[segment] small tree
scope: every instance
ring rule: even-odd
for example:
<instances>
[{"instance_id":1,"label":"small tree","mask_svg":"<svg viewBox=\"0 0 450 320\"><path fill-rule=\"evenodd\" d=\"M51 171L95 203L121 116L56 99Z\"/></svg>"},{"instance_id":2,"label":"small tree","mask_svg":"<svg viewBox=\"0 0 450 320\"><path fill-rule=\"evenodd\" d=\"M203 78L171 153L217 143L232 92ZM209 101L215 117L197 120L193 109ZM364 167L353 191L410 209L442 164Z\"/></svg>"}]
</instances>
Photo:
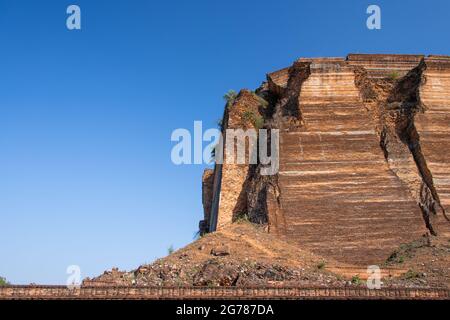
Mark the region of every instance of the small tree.
<instances>
[{"instance_id":1,"label":"small tree","mask_svg":"<svg viewBox=\"0 0 450 320\"><path fill-rule=\"evenodd\" d=\"M237 93L233 90L229 90L223 97L225 101L226 101L228 105L230 105L234 102L237 97Z\"/></svg>"},{"instance_id":2,"label":"small tree","mask_svg":"<svg viewBox=\"0 0 450 320\"><path fill-rule=\"evenodd\" d=\"M5 286L10 284L5 278L1 277L0 278L0 286Z\"/></svg>"},{"instance_id":3,"label":"small tree","mask_svg":"<svg viewBox=\"0 0 450 320\"><path fill-rule=\"evenodd\" d=\"M168 249L167 248L168 255L172 254L175 250L173 246L174 245L170 245Z\"/></svg>"}]
</instances>

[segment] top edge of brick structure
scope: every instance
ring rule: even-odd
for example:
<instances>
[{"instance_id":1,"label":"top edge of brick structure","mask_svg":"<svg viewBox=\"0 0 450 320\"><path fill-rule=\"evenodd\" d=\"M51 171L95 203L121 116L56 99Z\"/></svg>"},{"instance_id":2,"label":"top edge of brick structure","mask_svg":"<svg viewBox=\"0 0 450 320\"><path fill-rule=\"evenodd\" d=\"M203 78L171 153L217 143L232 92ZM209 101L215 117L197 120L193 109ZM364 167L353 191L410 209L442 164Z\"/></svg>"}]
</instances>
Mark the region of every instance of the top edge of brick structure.
<instances>
[{"instance_id":1,"label":"top edge of brick structure","mask_svg":"<svg viewBox=\"0 0 450 320\"><path fill-rule=\"evenodd\" d=\"M339 61L337 62L345 61L345 57L316 57L312 58L302 57L297 60L297 62L332 62Z\"/></svg>"},{"instance_id":2,"label":"top edge of brick structure","mask_svg":"<svg viewBox=\"0 0 450 320\"><path fill-rule=\"evenodd\" d=\"M372 60L381 61L399 61L418 62L426 56L422 54L365 54L348 54L346 60L349 61L374 61Z\"/></svg>"},{"instance_id":3,"label":"top edge of brick structure","mask_svg":"<svg viewBox=\"0 0 450 320\"><path fill-rule=\"evenodd\" d=\"M351 53L344 57L302 57L297 59L296 62L326 63L338 63L347 61L351 63L365 63L369 62L386 63L416 64L419 64L423 59L426 61L440 61L445 62L450 61L450 55L436 55L432 54L428 55L420 54L379 54ZM287 67L275 70L266 74L269 77L283 77L287 76L290 67Z\"/></svg>"},{"instance_id":4,"label":"top edge of brick structure","mask_svg":"<svg viewBox=\"0 0 450 320\"><path fill-rule=\"evenodd\" d=\"M450 55L428 55L427 58L431 58L442 59L450 60Z\"/></svg>"}]
</instances>

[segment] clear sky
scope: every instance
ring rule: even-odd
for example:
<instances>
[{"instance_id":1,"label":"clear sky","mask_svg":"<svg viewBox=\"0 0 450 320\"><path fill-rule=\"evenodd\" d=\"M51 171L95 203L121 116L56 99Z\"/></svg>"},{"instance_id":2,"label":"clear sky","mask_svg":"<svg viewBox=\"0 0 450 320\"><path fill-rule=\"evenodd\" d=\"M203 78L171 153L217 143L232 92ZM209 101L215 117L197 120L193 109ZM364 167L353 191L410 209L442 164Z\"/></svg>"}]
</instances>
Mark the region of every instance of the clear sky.
<instances>
[{"instance_id":1,"label":"clear sky","mask_svg":"<svg viewBox=\"0 0 450 320\"><path fill-rule=\"evenodd\" d=\"M344 56L348 53L405 53L450 54L450 1L315 1L209 0L196 1L82 0L0 0L0 275L17 284L39 283L65 284L67 265L80 265L82 277L94 276L113 266L128 270L166 255L169 245L179 248L192 241L202 215L201 194L201 175L205 165L175 166L170 159L172 131L177 128L192 129L194 120L202 120L205 128L215 127L223 111L223 95L228 89L257 88L265 78L265 73L287 66L300 56ZM66 27L66 9L72 3L81 7L81 30L69 31ZM381 7L382 30L368 30L366 9L372 3Z\"/></svg>"}]
</instances>

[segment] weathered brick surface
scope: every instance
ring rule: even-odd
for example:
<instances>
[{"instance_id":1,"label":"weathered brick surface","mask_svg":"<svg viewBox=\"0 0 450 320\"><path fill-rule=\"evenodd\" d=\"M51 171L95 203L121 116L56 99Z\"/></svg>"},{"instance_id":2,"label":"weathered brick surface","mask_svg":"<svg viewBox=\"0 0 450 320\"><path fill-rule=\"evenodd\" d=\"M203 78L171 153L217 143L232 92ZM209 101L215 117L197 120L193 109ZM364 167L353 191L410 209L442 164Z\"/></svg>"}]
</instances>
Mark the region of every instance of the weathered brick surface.
<instances>
[{"instance_id":1,"label":"weathered brick surface","mask_svg":"<svg viewBox=\"0 0 450 320\"><path fill-rule=\"evenodd\" d=\"M0 300L40 300L44 299L57 300L77 299L92 300L100 299L113 300L138 300L149 299L153 300L164 299L441 299L450 299L450 290L444 289L384 289L348 288L344 287L338 288L271 287L251 287L247 288L227 287L217 287L213 288L207 287L85 287L70 289L64 286L15 286L11 287L0 287Z\"/></svg>"},{"instance_id":2,"label":"weathered brick surface","mask_svg":"<svg viewBox=\"0 0 450 320\"><path fill-rule=\"evenodd\" d=\"M229 163L224 151L224 164L218 168L221 172L221 183L217 214L217 230L232 222L236 215L247 213L247 203L246 184L249 167L248 152L246 159L246 164ZM259 108L262 102L254 94L247 90L242 90L234 103L228 107L223 121L225 129L241 129L246 130L255 128L253 123L245 117L246 113L256 116L260 116ZM225 136L224 145L226 149L227 139Z\"/></svg>"},{"instance_id":3,"label":"weathered brick surface","mask_svg":"<svg viewBox=\"0 0 450 320\"><path fill-rule=\"evenodd\" d=\"M311 250L325 257L332 257L338 261L365 265L381 263L401 244L418 238L426 232L420 209L400 181L391 171L385 159L376 130L376 125L360 99L353 69L342 59L311 59L311 76L302 84L299 104L303 125L295 130L283 131L280 148L280 173L279 181L286 224L285 238Z\"/></svg>"},{"instance_id":4,"label":"weathered brick surface","mask_svg":"<svg viewBox=\"0 0 450 320\"><path fill-rule=\"evenodd\" d=\"M426 161L426 164L432 176L433 184L439 197L440 202L447 213L450 212L450 157L449 153L450 147L450 56L432 56L425 59L426 68L423 75L423 80L420 89L420 99L423 104L423 112L419 112L415 118L415 124L419 136L422 153ZM437 222L439 224L438 228L441 232L450 233L448 226L448 222L440 215Z\"/></svg>"},{"instance_id":5,"label":"weathered brick surface","mask_svg":"<svg viewBox=\"0 0 450 320\"><path fill-rule=\"evenodd\" d=\"M399 77L403 76L419 64L424 57L424 55L410 55L388 54L349 54L347 57L348 65L362 67L367 71L370 78L376 78L381 79L394 76Z\"/></svg>"},{"instance_id":6,"label":"weathered brick surface","mask_svg":"<svg viewBox=\"0 0 450 320\"><path fill-rule=\"evenodd\" d=\"M270 99L275 99L273 119L268 120L271 127L280 129L280 173L270 182L278 185L274 188L267 188L267 195L263 199L270 231L286 239L323 256L347 263L365 265L382 263L400 245L417 239L427 232L434 234L433 225L446 235L450 232L448 222L436 207L440 205L446 211L450 210L450 165L446 150L450 148L450 60L449 56L351 54L344 58L303 58L295 62L292 67L270 73L262 90L268 90ZM223 168L218 209L219 227L229 223L236 212L245 210L245 184L248 171L245 166L230 165ZM225 117L232 127L239 127L239 113ZM426 216L440 216L431 222Z\"/></svg>"},{"instance_id":7,"label":"weathered brick surface","mask_svg":"<svg viewBox=\"0 0 450 320\"><path fill-rule=\"evenodd\" d=\"M278 95L282 95L287 86L287 83L289 79L289 68L285 68L268 74L267 77L269 88L271 92L275 92Z\"/></svg>"}]
</instances>

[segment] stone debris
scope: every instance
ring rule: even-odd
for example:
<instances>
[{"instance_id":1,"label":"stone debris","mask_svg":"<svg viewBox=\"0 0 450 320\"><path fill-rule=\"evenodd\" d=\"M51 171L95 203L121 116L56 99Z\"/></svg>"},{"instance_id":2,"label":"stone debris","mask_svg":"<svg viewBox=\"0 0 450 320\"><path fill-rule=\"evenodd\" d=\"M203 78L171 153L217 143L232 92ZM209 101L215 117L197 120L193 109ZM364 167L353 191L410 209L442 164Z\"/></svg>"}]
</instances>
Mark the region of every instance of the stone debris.
<instances>
[{"instance_id":1,"label":"stone debris","mask_svg":"<svg viewBox=\"0 0 450 320\"><path fill-rule=\"evenodd\" d=\"M215 247L211 249L211 254L215 256L226 256L230 254L230 250L228 246L224 245L220 245L222 246Z\"/></svg>"}]
</instances>

